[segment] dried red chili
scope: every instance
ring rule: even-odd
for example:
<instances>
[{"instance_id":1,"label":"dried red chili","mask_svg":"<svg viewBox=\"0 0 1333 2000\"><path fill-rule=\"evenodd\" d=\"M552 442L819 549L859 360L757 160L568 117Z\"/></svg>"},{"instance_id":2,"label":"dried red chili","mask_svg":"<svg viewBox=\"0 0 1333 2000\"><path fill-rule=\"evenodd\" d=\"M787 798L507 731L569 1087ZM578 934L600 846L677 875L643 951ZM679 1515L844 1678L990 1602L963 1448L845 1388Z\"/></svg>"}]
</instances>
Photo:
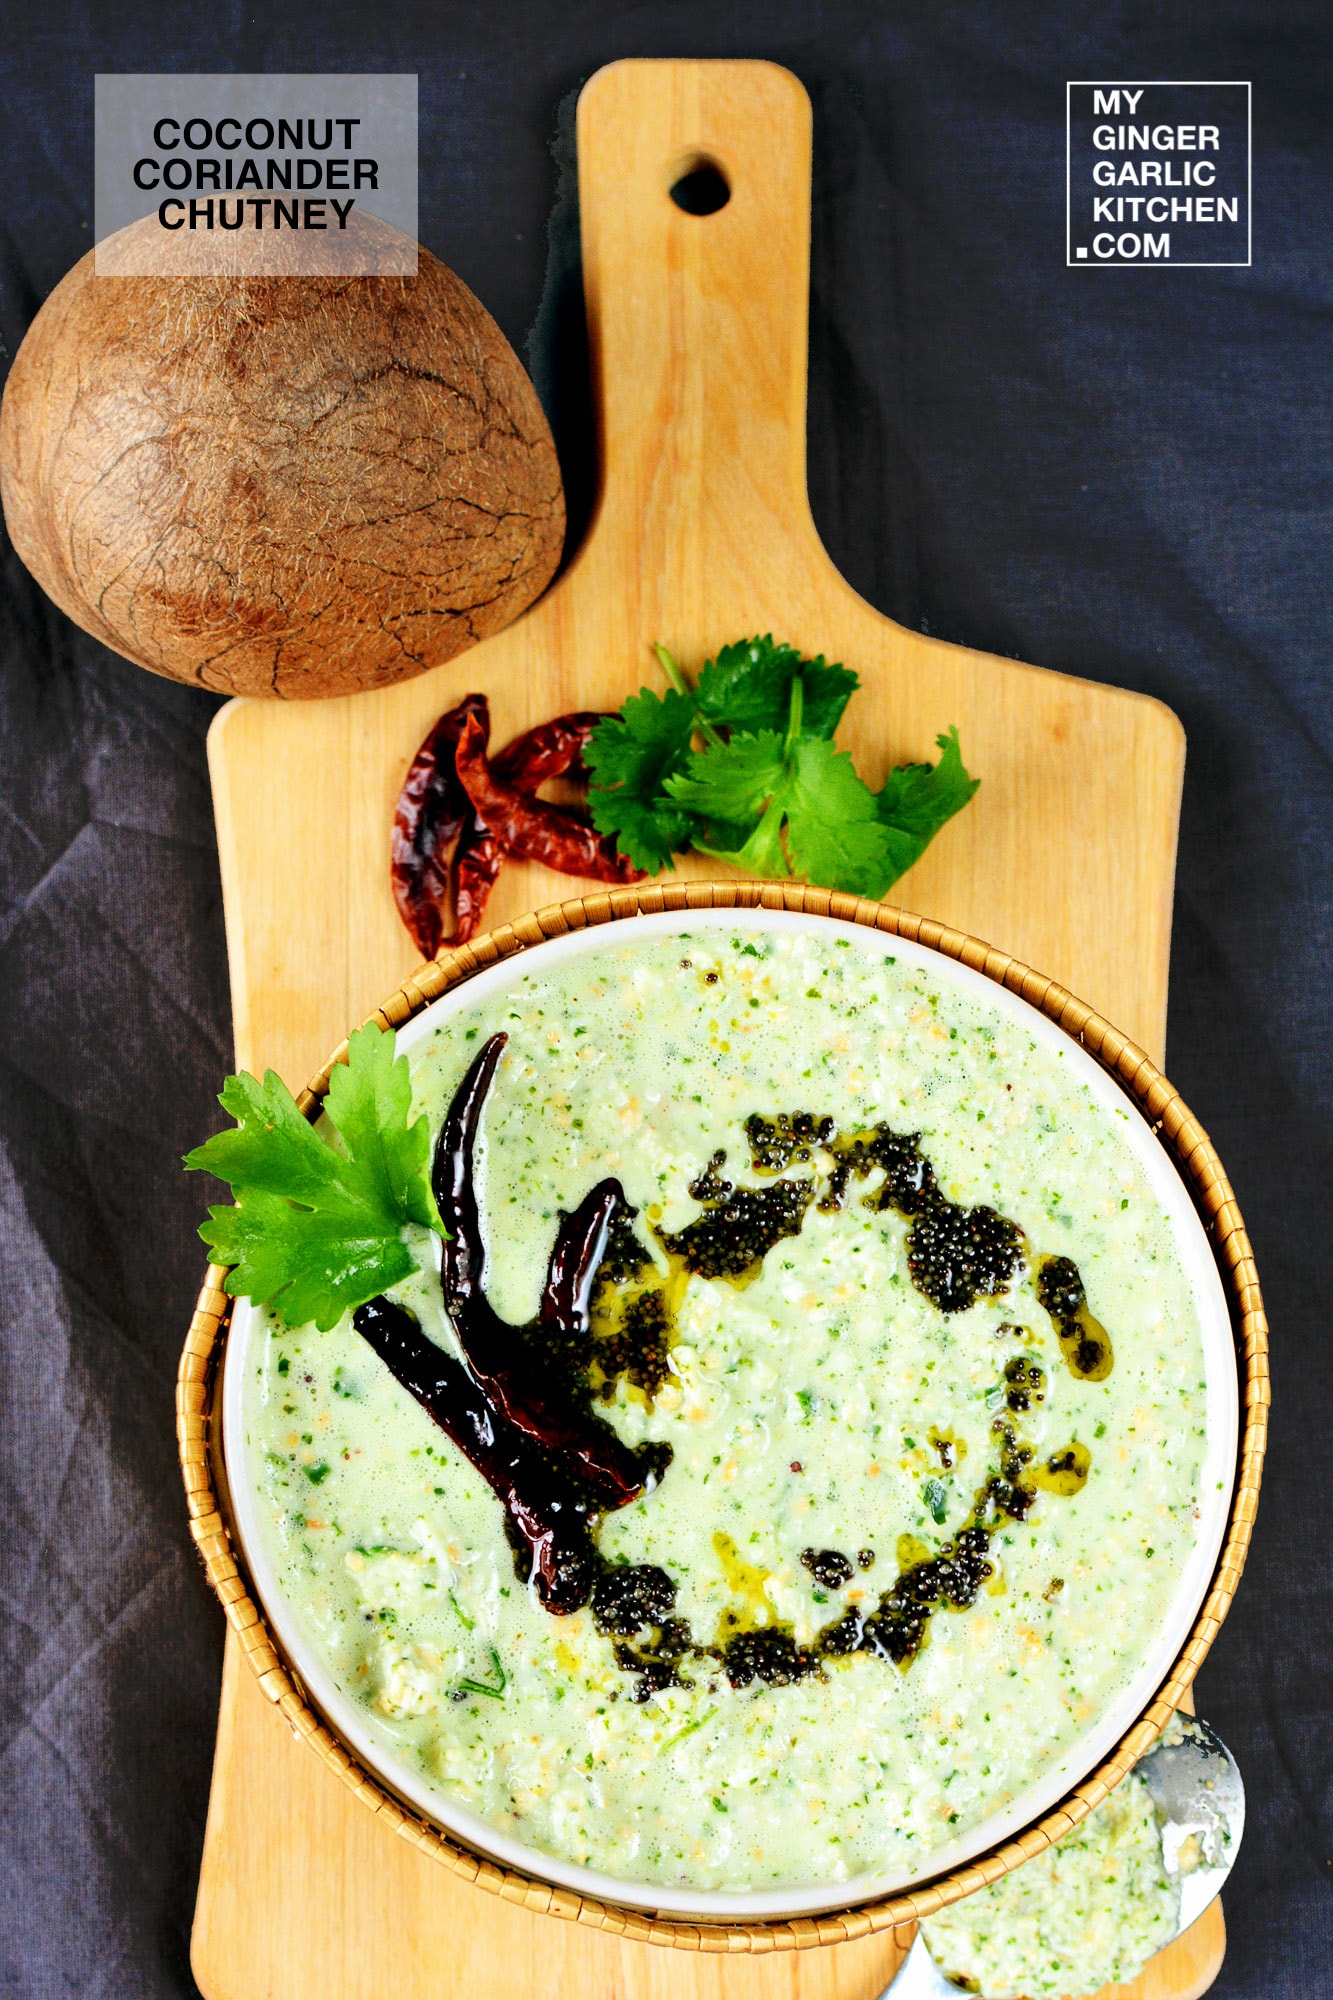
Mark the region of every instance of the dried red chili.
<instances>
[{"instance_id":1,"label":"dried red chili","mask_svg":"<svg viewBox=\"0 0 1333 2000\"><path fill-rule=\"evenodd\" d=\"M455 752L465 718L483 716L489 728L488 702L484 694L474 693L439 719L415 755L396 805L391 847L391 880L396 906L417 947L426 958L433 958L441 947L448 894L448 850L472 814L471 802L457 775Z\"/></svg>"},{"instance_id":2,"label":"dried red chili","mask_svg":"<svg viewBox=\"0 0 1333 2000\"><path fill-rule=\"evenodd\" d=\"M533 791L541 784L571 771L581 775L583 771L582 752L594 728L607 716L602 712L573 712L553 719L526 732L514 740L492 760L492 767L498 777L524 791Z\"/></svg>"},{"instance_id":3,"label":"dried red chili","mask_svg":"<svg viewBox=\"0 0 1333 2000\"><path fill-rule=\"evenodd\" d=\"M518 790L531 794L542 784L567 773L583 774L582 751L594 727L603 718L599 712L579 712L553 719L516 737L493 761L492 768L498 777ZM507 850L474 809L460 836L455 865L455 944L467 941L480 926L489 895L499 873Z\"/></svg>"},{"instance_id":4,"label":"dried red chili","mask_svg":"<svg viewBox=\"0 0 1333 2000\"><path fill-rule=\"evenodd\" d=\"M505 1419L561 1457L604 1505L621 1506L642 1492L645 1468L608 1423L588 1407L577 1370L563 1374L557 1360L563 1345L586 1339L589 1294L605 1255L611 1219L628 1208L619 1182L603 1180L561 1224L548 1269L542 1339L536 1343L497 1315L485 1291L486 1253L474 1181L474 1151L484 1104L509 1037L500 1032L486 1040L454 1095L438 1140L431 1181L445 1232L441 1280L446 1308L471 1371Z\"/></svg>"},{"instance_id":5,"label":"dried red chili","mask_svg":"<svg viewBox=\"0 0 1333 2000\"><path fill-rule=\"evenodd\" d=\"M639 879L608 842L598 841L585 817L577 811L531 800L541 784L569 773L583 775L582 751L602 714L584 711L557 717L518 736L488 764L484 754L490 719L486 696L474 693L440 719L415 756L398 803L393 832L392 877L396 905L423 956L434 957L445 944L463 944L476 933L507 853L520 850L563 870L618 881ZM458 742L469 719L477 721L481 734L478 782L501 806L494 816L507 826L512 822L514 797L530 804L542 830L531 838L541 842L540 853L520 849L491 827L462 784L457 765ZM453 860L455 928L451 937L444 937L450 870L448 847L456 840Z\"/></svg>"},{"instance_id":6,"label":"dried red chili","mask_svg":"<svg viewBox=\"0 0 1333 2000\"><path fill-rule=\"evenodd\" d=\"M455 756L457 773L480 819L507 850L567 873L613 883L629 883L643 879L643 871L637 870L617 850L612 838L599 836L585 817L526 794L516 785L503 781L486 756L488 728L474 713L464 718Z\"/></svg>"},{"instance_id":7,"label":"dried red chili","mask_svg":"<svg viewBox=\"0 0 1333 2000\"><path fill-rule=\"evenodd\" d=\"M450 942L455 945L467 942L480 927L489 896L502 867L506 851L498 839L489 832L474 811L458 844L455 869L455 931Z\"/></svg>"}]
</instances>

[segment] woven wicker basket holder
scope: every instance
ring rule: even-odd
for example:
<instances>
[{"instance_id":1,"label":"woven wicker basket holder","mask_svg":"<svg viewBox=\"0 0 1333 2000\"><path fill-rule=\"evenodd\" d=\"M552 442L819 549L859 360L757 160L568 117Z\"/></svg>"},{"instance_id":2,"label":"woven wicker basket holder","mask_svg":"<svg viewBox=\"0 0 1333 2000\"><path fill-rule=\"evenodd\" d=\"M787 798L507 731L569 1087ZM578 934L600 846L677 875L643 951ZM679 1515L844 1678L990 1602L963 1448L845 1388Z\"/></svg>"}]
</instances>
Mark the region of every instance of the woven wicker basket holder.
<instances>
[{"instance_id":1,"label":"woven wicker basket holder","mask_svg":"<svg viewBox=\"0 0 1333 2000\"><path fill-rule=\"evenodd\" d=\"M689 1950L764 1953L836 1944L909 1925L995 1880L1065 1835L1114 1787L1157 1738L1198 1671L1230 1607L1244 1564L1257 1506L1270 1402L1266 1322L1251 1246L1222 1164L1203 1130L1161 1072L1139 1048L1061 986L974 938L899 909L827 891L785 885L693 882L615 890L551 906L485 935L419 970L370 1018L396 1029L438 997L486 967L552 937L639 913L761 906L830 916L911 940L967 965L1020 995L1081 1043L1132 1097L1179 1164L1207 1229L1229 1297L1242 1380L1243 1413L1236 1486L1217 1570L1189 1637L1163 1686L1108 1759L1050 1814L976 1861L912 1891L815 1918L763 1923L701 1923L653 1916L575 1894L467 1851L386 1791L315 1713L294 1670L284 1660L249 1587L220 1498L223 1483L213 1422L214 1390L231 1309L222 1267L210 1266L191 1321L177 1378L177 1431L192 1533L209 1578L260 1686L291 1726L388 1827L467 1881L528 1909L636 1940ZM347 1055L345 1042L297 1101L309 1116L326 1093L331 1067Z\"/></svg>"}]
</instances>

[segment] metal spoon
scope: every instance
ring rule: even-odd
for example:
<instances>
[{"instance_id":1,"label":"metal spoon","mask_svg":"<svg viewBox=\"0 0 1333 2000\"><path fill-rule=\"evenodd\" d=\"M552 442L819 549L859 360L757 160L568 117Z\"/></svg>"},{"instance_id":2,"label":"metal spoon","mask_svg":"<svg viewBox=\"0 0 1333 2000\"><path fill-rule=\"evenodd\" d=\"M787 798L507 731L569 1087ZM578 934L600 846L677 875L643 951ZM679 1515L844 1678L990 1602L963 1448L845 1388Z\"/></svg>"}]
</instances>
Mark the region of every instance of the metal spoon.
<instances>
[{"instance_id":1,"label":"metal spoon","mask_svg":"<svg viewBox=\"0 0 1333 2000\"><path fill-rule=\"evenodd\" d=\"M1156 1808L1167 1872L1180 1883L1180 1918L1176 1936L1189 1927L1218 1894L1234 1862L1243 1833L1245 1814L1244 1788L1236 1761L1206 1721L1178 1712L1158 1742L1135 1766L1145 1781ZM960 1990L935 1963L919 1930L908 1954L880 2000L959 2000Z\"/></svg>"}]
</instances>

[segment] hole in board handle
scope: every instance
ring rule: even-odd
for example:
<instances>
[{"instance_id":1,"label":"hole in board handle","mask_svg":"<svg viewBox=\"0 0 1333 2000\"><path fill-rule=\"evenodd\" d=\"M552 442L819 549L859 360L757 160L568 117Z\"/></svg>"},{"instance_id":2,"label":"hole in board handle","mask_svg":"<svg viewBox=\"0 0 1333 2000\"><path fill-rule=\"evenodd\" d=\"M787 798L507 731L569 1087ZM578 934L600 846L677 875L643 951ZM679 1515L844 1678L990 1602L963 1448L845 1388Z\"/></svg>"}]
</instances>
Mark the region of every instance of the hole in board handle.
<instances>
[{"instance_id":1,"label":"hole in board handle","mask_svg":"<svg viewBox=\"0 0 1333 2000\"><path fill-rule=\"evenodd\" d=\"M705 217L720 211L730 200L731 188L722 170L708 158L699 158L672 184L669 191L671 199L680 210L694 216Z\"/></svg>"}]
</instances>

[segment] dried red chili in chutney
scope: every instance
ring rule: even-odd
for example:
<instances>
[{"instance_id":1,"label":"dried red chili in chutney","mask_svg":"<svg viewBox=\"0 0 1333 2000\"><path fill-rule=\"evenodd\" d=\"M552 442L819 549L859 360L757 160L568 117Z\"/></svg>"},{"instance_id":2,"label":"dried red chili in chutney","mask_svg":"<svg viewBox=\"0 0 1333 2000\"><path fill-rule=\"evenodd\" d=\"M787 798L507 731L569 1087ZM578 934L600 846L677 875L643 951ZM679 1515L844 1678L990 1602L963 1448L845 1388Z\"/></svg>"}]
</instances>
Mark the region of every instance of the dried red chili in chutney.
<instances>
[{"instance_id":1,"label":"dried red chili in chutney","mask_svg":"<svg viewBox=\"0 0 1333 2000\"><path fill-rule=\"evenodd\" d=\"M455 1093L437 1144L432 1174L434 1193L446 1231L441 1286L467 1366L444 1354L407 1309L382 1295L355 1310L352 1323L393 1374L462 1450L500 1499L521 1579L532 1576L545 1609L564 1616L586 1605L603 1566L592 1533L601 1514L632 1502L666 1470L671 1448L650 1442L632 1450L590 1405L582 1362L590 1330L590 1302L617 1212L632 1216L617 1181L604 1179L561 1224L551 1253L538 1320L531 1326L512 1326L494 1313L485 1291L486 1255L474 1185L474 1151L481 1114L507 1039L498 1033L484 1044Z\"/></svg>"}]
</instances>

